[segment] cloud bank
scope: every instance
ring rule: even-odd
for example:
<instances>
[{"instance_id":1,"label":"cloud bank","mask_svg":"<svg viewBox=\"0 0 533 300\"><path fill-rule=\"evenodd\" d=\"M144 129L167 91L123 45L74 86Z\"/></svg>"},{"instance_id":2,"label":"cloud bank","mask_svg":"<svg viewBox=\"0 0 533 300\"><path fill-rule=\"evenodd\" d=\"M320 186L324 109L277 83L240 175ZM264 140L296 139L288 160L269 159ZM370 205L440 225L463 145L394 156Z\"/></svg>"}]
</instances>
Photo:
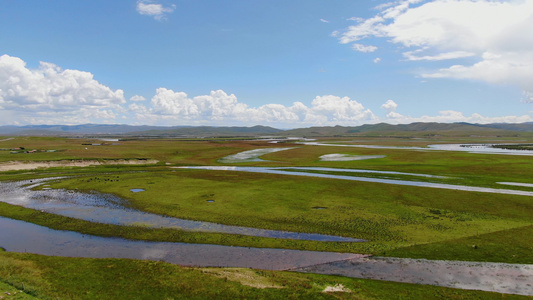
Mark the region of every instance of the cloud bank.
<instances>
[{"instance_id":1,"label":"cloud bank","mask_svg":"<svg viewBox=\"0 0 533 300\"><path fill-rule=\"evenodd\" d=\"M460 112L452 111L439 112L437 116L410 117L397 112L399 106L394 100L388 100L380 107L386 111L386 118L380 118L358 101L349 98L332 95L317 96L308 104L297 101L288 106L281 104L271 103L256 107L252 107L239 100L236 95L227 93L223 90L215 90L206 95L190 96L183 92L161 87L156 89L150 100L140 95L135 95L126 100L122 89L113 89L97 81L91 73L77 70L65 69L51 63L41 62L37 69L30 69L22 59L4 54L0 58L0 125L51 124L115 123L158 125L268 125L281 128L342 125L353 126L369 123L385 122L394 123L427 122L476 122L480 123L501 122L524 122L533 120L530 116L489 118L477 114L467 117Z\"/></svg>"},{"instance_id":2,"label":"cloud bank","mask_svg":"<svg viewBox=\"0 0 533 300\"><path fill-rule=\"evenodd\" d=\"M378 119L370 110L364 108L362 104L347 97L340 97L332 95L318 96L313 100L310 107L300 102L295 102L290 106L279 104L268 104L255 108L238 101L234 94L228 94L222 90L211 91L209 95L190 97L185 92L178 92L165 88L158 88L151 100L150 106L135 104L130 104L129 109L136 114L136 118L152 123L163 120L167 123L185 121L196 124L211 123L226 124L230 122L235 122L247 124L256 124L299 125L303 124L316 125L359 124Z\"/></svg>"},{"instance_id":3,"label":"cloud bank","mask_svg":"<svg viewBox=\"0 0 533 300\"><path fill-rule=\"evenodd\" d=\"M464 80L477 80L495 84L509 84L518 86L523 90L526 101L533 102L533 37L531 30L533 19L533 0L435 0L431 1L419 0L403 0L387 3L378 7L379 13L369 19L352 18L357 24L349 27L343 32L335 32L341 44L351 44L353 50L363 52L373 52L377 50L377 46L361 43L366 41L371 43L377 39L384 39L404 50L403 55L407 61L445 61L469 58L476 62L468 64L451 64L447 67L419 74L426 78L450 78Z\"/></svg>"},{"instance_id":4,"label":"cloud bank","mask_svg":"<svg viewBox=\"0 0 533 300\"><path fill-rule=\"evenodd\" d=\"M114 120L117 116L117 111L121 111L121 105L125 103L124 94L121 89L113 90L95 80L92 73L77 70L63 69L51 63L41 62L38 68L33 70L26 68L26 63L19 58L3 54L0 58L0 108L4 111L10 111L29 122L50 118L79 119L79 121L98 120L104 122Z\"/></svg>"}]
</instances>

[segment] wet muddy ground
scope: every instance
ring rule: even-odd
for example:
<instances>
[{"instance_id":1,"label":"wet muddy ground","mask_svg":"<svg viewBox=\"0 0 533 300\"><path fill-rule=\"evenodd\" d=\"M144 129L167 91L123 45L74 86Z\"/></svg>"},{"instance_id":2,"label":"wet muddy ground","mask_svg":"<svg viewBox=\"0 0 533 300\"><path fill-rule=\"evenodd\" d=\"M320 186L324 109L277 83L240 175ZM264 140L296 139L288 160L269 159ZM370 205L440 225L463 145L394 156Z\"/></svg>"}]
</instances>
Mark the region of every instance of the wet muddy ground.
<instances>
[{"instance_id":1,"label":"wet muddy ground","mask_svg":"<svg viewBox=\"0 0 533 300\"><path fill-rule=\"evenodd\" d=\"M292 269L293 271L335 275L350 277L432 285L456 288L489 291L501 293L528 295L533 295L533 265L455 261L446 261L398 258L372 257L358 257L350 259L300 268Z\"/></svg>"}]
</instances>

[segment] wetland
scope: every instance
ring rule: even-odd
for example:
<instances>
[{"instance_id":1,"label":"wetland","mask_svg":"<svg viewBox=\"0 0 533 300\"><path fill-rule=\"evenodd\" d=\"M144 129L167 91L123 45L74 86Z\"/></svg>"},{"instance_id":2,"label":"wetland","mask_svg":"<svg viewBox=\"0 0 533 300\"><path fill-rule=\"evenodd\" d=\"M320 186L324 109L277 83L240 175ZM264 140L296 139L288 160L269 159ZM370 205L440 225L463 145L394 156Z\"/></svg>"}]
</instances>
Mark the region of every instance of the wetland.
<instances>
[{"instance_id":1,"label":"wetland","mask_svg":"<svg viewBox=\"0 0 533 300\"><path fill-rule=\"evenodd\" d=\"M29 144L28 148L57 149L62 151L30 155L0 153L0 161L6 165L41 166L40 168L12 168L0 173L1 227L10 229L1 233L0 245L9 252L0 253L0 261L8 265L13 261L32 262L34 267L25 264L24 270L44 266L54 260L58 269L80 262L88 266L98 262L90 259L103 259L103 264L118 265L120 259L132 259L130 266L142 266L145 260L162 261L185 266L248 267L266 270L290 270L304 273L276 273L272 276L294 276L288 281L294 291L301 291L292 283L312 275L305 273L323 274L313 278L335 285L326 274L342 275L335 280L354 290L353 281L346 281L348 277L399 281L418 283L423 291L433 294L431 284L456 289L475 289L509 294L532 295L531 288L523 282L531 279L533 220L533 183L528 175L533 169L529 154L510 155L465 147L462 151L447 145L449 151L435 151L435 139L392 140L367 138L364 144L355 145L349 141L321 140L312 145L299 144L296 140L284 142L285 147L259 140L188 141L170 140L123 140L107 152L98 152L103 148L82 146L79 141L56 138L15 138L1 140L7 148ZM441 145L497 144L489 138L479 142L462 138L441 141ZM0 280L16 285L15 273L0 266ZM65 162L80 160L118 162L80 165ZM372 287L371 281L358 281L362 287ZM129 160L149 163L118 164ZM208 276L195 273L195 280ZM75 261L67 257L81 257ZM50 259L28 253L44 255Z\"/></svg>"}]
</instances>

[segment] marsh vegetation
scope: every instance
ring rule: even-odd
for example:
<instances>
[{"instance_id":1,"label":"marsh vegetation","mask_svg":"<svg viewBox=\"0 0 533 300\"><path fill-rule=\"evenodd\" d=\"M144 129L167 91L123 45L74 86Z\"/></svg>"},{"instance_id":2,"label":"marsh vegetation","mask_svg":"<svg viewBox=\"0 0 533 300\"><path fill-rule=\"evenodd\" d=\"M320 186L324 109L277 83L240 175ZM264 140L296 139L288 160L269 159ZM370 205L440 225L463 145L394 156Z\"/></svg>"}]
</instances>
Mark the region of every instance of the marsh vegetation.
<instances>
[{"instance_id":1,"label":"marsh vegetation","mask_svg":"<svg viewBox=\"0 0 533 300\"><path fill-rule=\"evenodd\" d=\"M239 162L238 166L278 168L300 172L438 184L460 185L502 190L501 183L515 183L504 188L525 195L513 195L345 180L293 175L176 168L186 166L229 166L218 159L256 149L280 148L266 141L252 140L127 140L111 147L86 146L91 140L22 137L2 141L2 149L23 145L28 148L57 149L62 151L18 156L0 151L0 163L21 164L71 160L114 161L141 159L159 161L155 164L133 165L96 164L91 166L51 165L47 168L7 171L0 174L0 182L11 182L55 177L59 178L37 188L46 191L63 190L78 193L101 193L124 199L124 208L166 217L267 230L276 230L367 239L365 243L327 242L253 236L215 232L188 231L170 228L151 228L142 222L131 224L105 224L0 202L0 215L52 228L105 237L117 237L143 241L172 242L368 254L395 257L533 264L531 253L533 245L533 205L531 201L533 165L528 155L499 155L458 151L422 151L414 148L423 148L436 143L435 138L421 139L361 138L357 140L321 140L326 146L296 144L281 151L262 152L262 156ZM25 266L19 270L49 270L49 265L65 264L64 276L69 276L68 269L81 264L90 269L99 264L118 265L116 272L124 272L126 267L121 260L93 260L39 257L26 254L2 253L0 257L4 262L13 261ZM354 283L359 282L359 290L384 283L341 278L336 283L326 276L298 274L268 273L284 279L291 292L301 296L304 290L317 297L328 297L321 292L326 286L315 283L321 281L333 286L340 283L354 291ZM169 268L197 279L217 280L211 274L158 263L135 261L130 268ZM76 279L69 279L70 288L60 288L46 275L38 275L48 284L36 283L33 295L54 295L58 291L72 293ZM343 161L321 160L320 156L338 154L356 157L376 157L372 159ZM231 295L253 293L236 281ZM3 280L16 287L14 273L0 273ZM340 144L381 145L387 148L344 147ZM293 286L300 281L308 281L312 288L302 290ZM466 143L464 138L455 140L448 138L441 143ZM420 291L435 293L435 287L424 286ZM461 297L473 295L461 290ZM163 279L172 281L180 275ZM206 296L211 292L196 290ZM491 143L489 138L478 143Z\"/></svg>"}]
</instances>

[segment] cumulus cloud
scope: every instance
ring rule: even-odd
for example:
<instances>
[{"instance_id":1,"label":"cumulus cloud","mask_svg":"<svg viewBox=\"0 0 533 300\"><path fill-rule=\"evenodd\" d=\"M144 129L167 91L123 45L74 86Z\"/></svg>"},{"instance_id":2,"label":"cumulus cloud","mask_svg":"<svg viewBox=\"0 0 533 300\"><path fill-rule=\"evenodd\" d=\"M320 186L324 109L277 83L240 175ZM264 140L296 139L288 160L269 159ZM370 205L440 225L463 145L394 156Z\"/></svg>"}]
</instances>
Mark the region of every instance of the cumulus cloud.
<instances>
[{"instance_id":1,"label":"cumulus cloud","mask_svg":"<svg viewBox=\"0 0 533 300\"><path fill-rule=\"evenodd\" d=\"M101 84L93 78L93 73L68 69L64 70L52 63L41 62L37 69L28 69L25 62L20 58L2 54L0 58L0 105L1 109L33 111L52 110L58 111L70 109L74 107L88 107L92 109L107 108L116 108L125 102L122 90L118 89L114 91L108 87Z\"/></svg>"},{"instance_id":2,"label":"cumulus cloud","mask_svg":"<svg viewBox=\"0 0 533 300\"><path fill-rule=\"evenodd\" d=\"M499 84L510 84L519 86L525 93L528 102L533 100L533 37L530 33L533 22L533 0L514 0L510 1L498 0L401 0L378 6L379 14L367 19L353 18L359 23L349 27L343 32L338 34L339 42L343 44L352 44L353 49L359 51L361 40L383 38L405 50L403 54L406 59L412 61L435 61L454 60L468 57L478 61L472 64L456 64L431 72L427 72L421 75L428 78L446 78L478 80Z\"/></svg>"},{"instance_id":3,"label":"cumulus cloud","mask_svg":"<svg viewBox=\"0 0 533 300\"><path fill-rule=\"evenodd\" d=\"M92 73L77 70L63 69L52 63L41 62L37 69L30 69L26 67L26 62L19 58L3 54L0 58L0 109L5 112L9 112L4 119L4 123L20 124L49 124L54 123L71 124L83 122L97 122L106 123L111 122L116 118L117 114L123 111L121 105L125 103L123 90L113 90L95 80Z\"/></svg>"},{"instance_id":4,"label":"cumulus cloud","mask_svg":"<svg viewBox=\"0 0 533 300\"><path fill-rule=\"evenodd\" d=\"M156 20L160 21L165 19L167 14L171 13L175 10L176 6L173 4L169 6L165 6L154 1L150 0L138 0L136 10L142 15L146 15L154 17Z\"/></svg>"},{"instance_id":5,"label":"cumulus cloud","mask_svg":"<svg viewBox=\"0 0 533 300\"><path fill-rule=\"evenodd\" d=\"M404 116L396 112L396 110L398 106L393 100L387 100L381 107L381 108L386 110L387 111L387 115L386 115L388 119L400 119L404 118Z\"/></svg>"},{"instance_id":6,"label":"cumulus cloud","mask_svg":"<svg viewBox=\"0 0 533 300\"><path fill-rule=\"evenodd\" d=\"M370 45L366 45L354 43L353 45L352 43L352 49L356 51L366 53L370 53L375 51L379 48L378 47Z\"/></svg>"},{"instance_id":7,"label":"cumulus cloud","mask_svg":"<svg viewBox=\"0 0 533 300\"><path fill-rule=\"evenodd\" d=\"M190 98L185 92L178 92L165 88L158 88L151 100L151 107L137 104L130 104L129 109L136 114L138 119L147 120L154 120L158 118L166 121L183 122L192 122L196 124L219 123L224 124L235 122L248 124L255 123L269 123L273 125L291 124L304 125L356 125L365 122L375 120L376 116L369 110L364 108L362 104L347 97L340 97L331 95L317 96L312 102L310 107L300 102L295 102L290 106L279 104L268 104L257 107L250 107L246 104L238 101L234 94L228 94L222 90L211 91L209 95L202 95Z\"/></svg>"},{"instance_id":8,"label":"cumulus cloud","mask_svg":"<svg viewBox=\"0 0 533 300\"><path fill-rule=\"evenodd\" d=\"M138 95L134 95L136 96L132 96L129 100L134 102L141 101L145 101L146 99L145 97Z\"/></svg>"},{"instance_id":9,"label":"cumulus cloud","mask_svg":"<svg viewBox=\"0 0 533 300\"><path fill-rule=\"evenodd\" d=\"M380 63L382 59L378 57L374 59L373 62L377 64L378 63Z\"/></svg>"}]
</instances>

